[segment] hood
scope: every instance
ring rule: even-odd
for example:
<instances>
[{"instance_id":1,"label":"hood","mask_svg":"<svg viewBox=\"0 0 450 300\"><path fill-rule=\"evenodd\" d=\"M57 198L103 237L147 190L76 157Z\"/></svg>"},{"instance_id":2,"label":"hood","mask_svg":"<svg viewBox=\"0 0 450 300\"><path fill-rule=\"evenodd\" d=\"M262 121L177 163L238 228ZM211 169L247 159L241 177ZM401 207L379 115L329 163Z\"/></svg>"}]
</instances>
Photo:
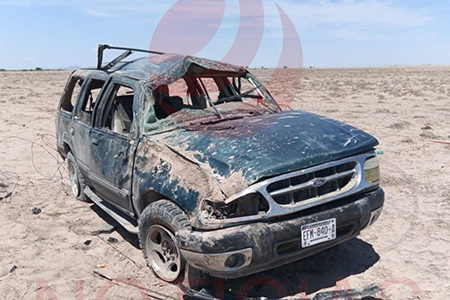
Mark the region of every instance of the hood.
<instances>
[{"instance_id":1,"label":"hood","mask_svg":"<svg viewBox=\"0 0 450 300\"><path fill-rule=\"evenodd\" d=\"M188 129L166 138L164 142L170 147L180 153L196 161L204 168L209 169L213 176L221 185L225 186L224 192L229 196L261 179L298 170L369 151L378 145L378 141L370 135L349 125L311 113L302 111L287 111L282 113L222 122L216 124L202 127L202 131Z\"/></svg>"}]
</instances>

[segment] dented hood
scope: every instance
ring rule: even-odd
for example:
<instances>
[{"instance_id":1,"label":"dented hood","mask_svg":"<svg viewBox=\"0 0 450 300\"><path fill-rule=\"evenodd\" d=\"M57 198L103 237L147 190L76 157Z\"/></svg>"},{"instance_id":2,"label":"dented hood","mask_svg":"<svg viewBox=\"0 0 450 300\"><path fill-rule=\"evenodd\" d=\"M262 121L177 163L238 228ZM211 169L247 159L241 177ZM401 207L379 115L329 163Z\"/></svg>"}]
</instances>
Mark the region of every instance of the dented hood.
<instances>
[{"instance_id":1,"label":"dented hood","mask_svg":"<svg viewBox=\"0 0 450 300\"><path fill-rule=\"evenodd\" d=\"M374 137L358 129L346 124L314 114L302 111L287 111L282 113L221 122L213 125L206 125L199 130L186 129L166 139L166 144L180 153L197 162L205 169L209 170L228 196L261 179L305 168L340 159L372 150L379 143Z\"/></svg>"}]
</instances>

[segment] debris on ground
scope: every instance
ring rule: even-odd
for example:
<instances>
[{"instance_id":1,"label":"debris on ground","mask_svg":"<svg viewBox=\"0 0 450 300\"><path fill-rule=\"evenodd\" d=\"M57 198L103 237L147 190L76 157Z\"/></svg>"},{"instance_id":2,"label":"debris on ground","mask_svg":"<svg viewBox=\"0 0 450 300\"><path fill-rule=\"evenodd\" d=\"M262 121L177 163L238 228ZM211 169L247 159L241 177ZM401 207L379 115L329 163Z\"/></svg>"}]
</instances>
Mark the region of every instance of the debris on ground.
<instances>
[{"instance_id":1,"label":"debris on ground","mask_svg":"<svg viewBox=\"0 0 450 300\"><path fill-rule=\"evenodd\" d=\"M32 213L36 215L40 214L40 213L43 211L39 208L36 207L32 209Z\"/></svg>"},{"instance_id":2,"label":"debris on ground","mask_svg":"<svg viewBox=\"0 0 450 300\"><path fill-rule=\"evenodd\" d=\"M105 279L109 281L110 281L114 280L112 278L101 273L97 271L93 271L94 278L95 277L102 279Z\"/></svg>"},{"instance_id":3,"label":"debris on ground","mask_svg":"<svg viewBox=\"0 0 450 300\"><path fill-rule=\"evenodd\" d=\"M10 186L6 183L0 182L0 192L1 194L6 193L4 196L0 196L0 201L1 201L8 198L12 196L12 192L8 192L7 189Z\"/></svg>"},{"instance_id":4,"label":"debris on ground","mask_svg":"<svg viewBox=\"0 0 450 300\"><path fill-rule=\"evenodd\" d=\"M97 266L98 268L102 268L103 269L108 267L108 264L107 263L103 263L103 264Z\"/></svg>"},{"instance_id":5,"label":"debris on ground","mask_svg":"<svg viewBox=\"0 0 450 300\"><path fill-rule=\"evenodd\" d=\"M4 197L0 197L0 201L4 200L5 199L10 198L12 196L12 192L7 193Z\"/></svg>"},{"instance_id":6,"label":"debris on ground","mask_svg":"<svg viewBox=\"0 0 450 300\"><path fill-rule=\"evenodd\" d=\"M13 273L18 267L15 265L11 268L10 273Z\"/></svg>"},{"instance_id":7,"label":"debris on ground","mask_svg":"<svg viewBox=\"0 0 450 300\"><path fill-rule=\"evenodd\" d=\"M90 245L92 241L90 240L86 240L84 243L84 245L89 246Z\"/></svg>"},{"instance_id":8,"label":"debris on ground","mask_svg":"<svg viewBox=\"0 0 450 300\"><path fill-rule=\"evenodd\" d=\"M109 237L107 241L110 243L118 243L118 239L111 237Z\"/></svg>"},{"instance_id":9,"label":"debris on ground","mask_svg":"<svg viewBox=\"0 0 450 300\"><path fill-rule=\"evenodd\" d=\"M351 289L318 293L314 297L310 298L301 298L301 300L366 300L382 300L382 292L381 288L377 285L372 285L362 290L357 290ZM198 292L193 290L184 288L186 295L185 299L202 300L214 300L218 299L214 296L214 294L204 289ZM246 300L269 300L268 298L264 297L237 297ZM230 299L236 299L237 295L226 295L223 300Z\"/></svg>"},{"instance_id":10,"label":"debris on ground","mask_svg":"<svg viewBox=\"0 0 450 300\"><path fill-rule=\"evenodd\" d=\"M450 145L450 141L445 141L435 140L431 140L430 142L439 144L443 144Z\"/></svg>"},{"instance_id":11,"label":"debris on ground","mask_svg":"<svg viewBox=\"0 0 450 300\"><path fill-rule=\"evenodd\" d=\"M110 234L115 231L115 226L108 224L101 228L102 229L96 230L91 232L92 235L109 234Z\"/></svg>"},{"instance_id":12,"label":"debris on ground","mask_svg":"<svg viewBox=\"0 0 450 300\"><path fill-rule=\"evenodd\" d=\"M405 138L404 140L403 138L401 142L404 143L414 143L414 140L410 138Z\"/></svg>"}]
</instances>

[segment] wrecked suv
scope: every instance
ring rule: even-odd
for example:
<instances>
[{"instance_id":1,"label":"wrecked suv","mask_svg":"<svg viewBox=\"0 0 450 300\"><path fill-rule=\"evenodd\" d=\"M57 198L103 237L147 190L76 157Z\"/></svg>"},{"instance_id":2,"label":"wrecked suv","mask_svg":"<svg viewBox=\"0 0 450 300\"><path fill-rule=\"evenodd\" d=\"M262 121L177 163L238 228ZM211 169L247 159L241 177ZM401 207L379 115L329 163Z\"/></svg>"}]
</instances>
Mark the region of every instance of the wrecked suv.
<instances>
[{"instance_id":1,"label":"wrecked suv","mask_svg":"<svg viewBox=\"0 0 450 300\"><path fill-rule=\"evenodd\" d=\"M379 186L379 161L374 148L379 144L374 137L349 125L307 112L291 110L283 111L262 83L247 70L237 66L195 57L151 52L149 57L123 61L132 53L140 50L100 45L97 69L77 70L70 76L59 105L56 124L58 150L67 162L73 194L80 200L91 200L115 219L130 232L138 234L141 247L148 264L160 278L172 283L179 277L186 263L199 270L221 278L235 278L258 272L295 261L336 245L354 237L377 220L384 204L384 192ZM126 50L106 66L102 63L104 49Z\"/></svg>"}]
</instances>

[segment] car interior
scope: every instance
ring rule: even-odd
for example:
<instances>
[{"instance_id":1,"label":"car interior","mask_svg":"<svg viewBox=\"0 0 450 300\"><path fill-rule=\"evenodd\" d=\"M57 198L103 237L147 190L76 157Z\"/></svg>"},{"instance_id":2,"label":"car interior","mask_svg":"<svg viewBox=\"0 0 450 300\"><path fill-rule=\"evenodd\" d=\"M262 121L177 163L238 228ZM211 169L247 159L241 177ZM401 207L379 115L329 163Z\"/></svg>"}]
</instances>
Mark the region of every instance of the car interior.
<instances>
[{"instance_id":1,"label":"car interior","mask_svg":"<svg viewBox=\"0 0 450 300\"><path fill-rule=\"evenodd\" d=\"M117 86L112 94L113 98L109 103L109 107L107 110L105 128L119 134L126 135L130 133L133 120L133 111L134 91L130 88L123 86Z\"/></svg>"},{"instance_id":2,"label":"car interior","mask_svg":"<svg viewBox=\"0 0 450 300\"><path fill-rule=\"evenodd\" d=\"M215 104L220 104L222 99L228 98L238 94L229 77L221 75L222 76L186 76L169 85L161 85L154 89L152 94L155 101L154 108L156 116L159 120L167 118L168 116L186 108L189 109L205 109L211 107L208 98ZM236 99L233 101L241 101L241 99Z\"/></svg>"}]
</instances>

